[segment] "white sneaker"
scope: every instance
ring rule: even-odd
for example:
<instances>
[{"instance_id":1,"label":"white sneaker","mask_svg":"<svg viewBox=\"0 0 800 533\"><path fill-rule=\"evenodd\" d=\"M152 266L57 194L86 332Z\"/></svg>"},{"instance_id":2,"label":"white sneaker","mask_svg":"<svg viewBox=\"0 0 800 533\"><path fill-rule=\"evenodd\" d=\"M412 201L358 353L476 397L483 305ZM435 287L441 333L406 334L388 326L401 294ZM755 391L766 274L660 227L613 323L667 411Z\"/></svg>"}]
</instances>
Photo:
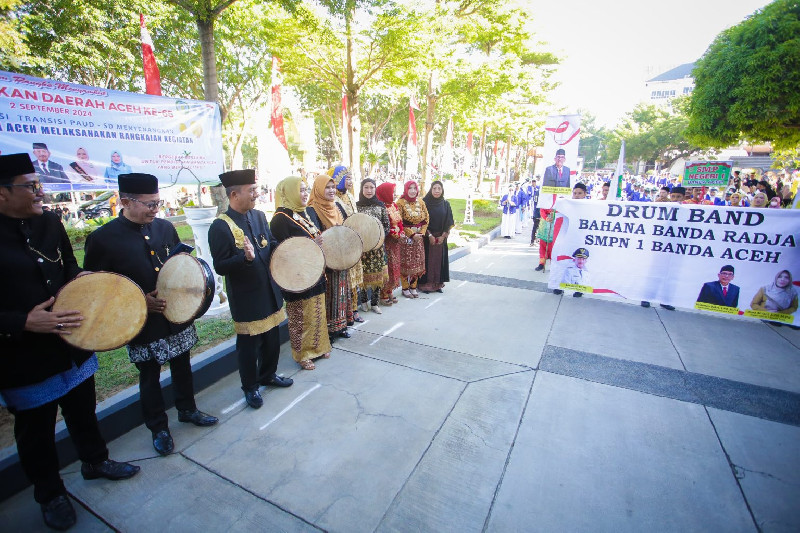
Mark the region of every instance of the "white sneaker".
<instances>
[{"instance_id":1,"label":"white sneaker","mask_svg":"<svg viewBox=\"0 0 800 533\"><path fill-rule=\"evenodd\" d=\"M360 309L365 312L368 312L370 309L370 304L365 302L365 303L360 304Z\"/></svg>"},{"instance_id":2,"label":"white sneaker","mask_svg":"<svg viewBox=\"0 0 800 533\"><path fill-rule=\"evenodd\" d=\"M407 298L411 298L413 299L414 297L411 292L407 289L403 290L402 291L402 295Z\"/></svg>"},{"instance_id":3,"label":"white sneaker","mask_svg":"<svg viewBox=\"0 0 800 533\"><path fill-rule=\"evenodd\" d=\"M418 298L419 295L417 289L411 289L410 291L412 296L415 298Z\"/></svg>"},{"instance_id":4,"label":"white sneaker","mask_svg":"<svg viewBox=\"0 0 800 533\"><path fill-rule=\"evenodd\" d=\"M379 314L379 315L382 314L382 310L377 306L372 306L371 309L374 313Z\"/></svg>"}]
</instances>

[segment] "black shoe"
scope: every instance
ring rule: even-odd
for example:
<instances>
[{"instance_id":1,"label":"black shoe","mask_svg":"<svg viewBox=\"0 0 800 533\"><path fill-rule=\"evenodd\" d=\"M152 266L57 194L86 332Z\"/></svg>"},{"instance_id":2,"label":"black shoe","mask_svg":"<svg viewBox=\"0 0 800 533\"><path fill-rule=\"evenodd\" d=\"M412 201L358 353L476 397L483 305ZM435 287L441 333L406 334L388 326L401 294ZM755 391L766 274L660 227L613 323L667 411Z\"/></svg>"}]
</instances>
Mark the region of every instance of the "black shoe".
<instances>
[{"instance_id":1,"label":"black shoe","mask_svg":"<svg viewBox=\"0 0 800 533\"><path fill-rule=\"evenodd\" d=\"M84 462L81 466L81 474L85 480L103 478L114 481L127 479L133 476L141 470L139 466L124 462L118 462L108 459L100 463L94 465Z\"/></svg>"},{"instance_id":2,"label":"black shoe","mask_svg":"<svg viewBox=\"0 0 800 533\"><path fill-rule=\"evenodd\" d=\"M45 524L49 527L56 530L63 531L68 529L76 523L77 517L74 508L66 495L58 495L45 504L40 504Z\"/></svg>"},{"instance_id":3,"label":"black shoe","mask_svg":"<svg viewBox=\"0 0 800 533\"><path fill-rule=\"evenodd\" d=\"M545 267L544 266L543 264L540 264L533 270L538 271L543 271Z\"/></svg>"},{"instance_id":4,"label":"black shoe","mask_svg":"<svg viewBox=\"0 0 800 533\"><path fill-rule=\"evenodd\" d=\"M553 289L553 293L557 295L559 295L563 294L564 291L561 289Z\"/></svg>"},{"instance_id":5,"label":"black shoe","mask_svg":"<svg viewBox=\"0 0 800 533\"><path fill-rule=\"evenodd\" d=\"M348 329L345 329L337 333L338 337L345 338L351 338L351 334L346 330Z\"/></svg>"},{"instance_id":6,"label":"black shoe","mask_svg":"<svg viewBox=\"0 0 800 533\"><path fill-rule=\"evenodd\" d=\"M583 296L583 293L581 292L574 292L572 296L576 298L579 298Z\"/></svg>"},{"instance_id":7,"label":"black shoe","mask_svg":"<svg viewBox=\"0 0 800 533\"><path fill-rule=\"evenodd\" d=\"M263 400L257 387L256 389L249 391L245 391L245 398L246 402L251 408L258 409L263 406Z\"/></svg>"},{"instance_id":8,"label":"black shoe","mask_svg":"<svg viewBox=\"0 0 800 533\"><path fill-rule=\"evenodd\" d=\"M178 420L181 422L190 422L197 426L210 426L215 424L218 422L218 418L203 412L198 409L192 411L186 410L187 411L178 410Z\"/></svg>"},{"instance_id":9,"label":"black shoe","mask_svg":"<svg viewBox=\"0 0 800 533\"><path fill-rule=\"evenodd\" d=\"M267 386L282 387L289 387L293 384L293 380L290 378L286 378L275 374L262 383Z\"/></svg>"},{"instance_id":10,"label":"black shoe","mask_svg":"<svg viewBox=\"0 0 800 533\"><path fill-rule=\"evenodd\" d=\"M649 301L641 301L640 305L644 308L649 308L651 305Z\"/></svg>"},{"instance_id":11,"label":"black shoe","mask_svg":"<svg viewBox=\"0 0 800 533\"><path fill-rule=\"evenodd\" d=\"M674 311L675 309L675 307L671 305L664 304L660 304L660 308L661 307L667 310Z\"/></svg>"},{"instance_id":12,"label":"black shoe","mask_svg":"<svg viewBox=\"0 0 800 533\"><path fill-rule=\"evenodd\" d=\"M174 442L168 430L161 430L153 436L153 445L155 450L162 456L166 456L172 453L174 449Z\"/></svg>"},{"instance_id":13,"label":"black shoe","mask_svg":"<svg viewBox=\"0 0 800 533\"><path fill-rule=\"evenodd\" d=\"M443 291L440 287L440 289L438 289L434 292L440 293L443 293Z\"/></svg>"}]
</instances>

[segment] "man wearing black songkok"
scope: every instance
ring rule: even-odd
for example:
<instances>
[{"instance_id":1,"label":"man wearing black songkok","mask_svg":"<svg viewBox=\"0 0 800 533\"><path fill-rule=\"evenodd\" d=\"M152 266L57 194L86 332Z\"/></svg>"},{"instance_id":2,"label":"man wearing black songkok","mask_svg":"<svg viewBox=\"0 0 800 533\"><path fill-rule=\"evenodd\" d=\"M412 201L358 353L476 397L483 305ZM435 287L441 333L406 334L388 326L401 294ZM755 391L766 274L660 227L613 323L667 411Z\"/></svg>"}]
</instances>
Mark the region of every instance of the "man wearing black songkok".
<instances>
[{"instance_id":1,"label":"man wearing black songkok","mask_svg":"<svg viewBox=\"0 0 800 533\"><path fill-rule=\"evenodd\" d=\"M276 375L280 348L279 324L286 319L281 292L272 279L269 268L271 255L278 243L271 233L264 212L254 209L258 191L254 170L246 169L221 174L220 178L230 202L230 208L213 222L209 230L209 245L216 272L225 277L231 312L237 337L237 347L240 378L247 404L256 410L264 404L259 389L260 385L283 387L292 386L293 380Z\"/></svg>"},{"instance_id":2,"label":"man wearing black songkok","mask_svg":"<svg viewBox=\"0 0 800 533\"><path fill-rule=\"evenodd\" d=\"M169 361L179 422L189 422L199 426L209 426L217 423L218 419L197 409L195 401L189 349L198 341L193 321L182 324L172 324L163 316L167 301L158 297L156 286L159 271L173 249L180 243L176 230L170 222L156 217L161 204L157 178L151 174L129 173L118 176L120 199L123 209L118 217L90 234L85 243L85 265L87 269L115 272L129 277L145 292L148 312L147 320L143 329L127 346L129 358L139 371L140 400L146 425L153 435L153 447L161 455L169 455L174 449L160 383L161 366Z\"/></svg>"},{"instance_id":3,"label":"man wearing black songkok","mask_svg":"<svg viewBox=\"0 0 800 533\"><path fill-rule=\"evenodd\" d=\"M66 233L57 215L42 210L44 195L39 179L27 154L0 155L0 269L6 282L0 306L0 401L15 417L14 431L20 463L25 474L34 487L34 499L40 504L45 523L53 529L64 530L75 524L77 518L59 473L59 461L55 440L56 415L60 406L68 431L82 462L81 473L85 479L103 478L117 480L129 478L139 471L139 466L109 460L105 441L101 435L95 413L96 403L94 376L98 363L95 354L67 345L62 337L81 325L82 318L77 311L52 311L53 298L61 287L81 273Z\"/></svg>"}]
</instances>

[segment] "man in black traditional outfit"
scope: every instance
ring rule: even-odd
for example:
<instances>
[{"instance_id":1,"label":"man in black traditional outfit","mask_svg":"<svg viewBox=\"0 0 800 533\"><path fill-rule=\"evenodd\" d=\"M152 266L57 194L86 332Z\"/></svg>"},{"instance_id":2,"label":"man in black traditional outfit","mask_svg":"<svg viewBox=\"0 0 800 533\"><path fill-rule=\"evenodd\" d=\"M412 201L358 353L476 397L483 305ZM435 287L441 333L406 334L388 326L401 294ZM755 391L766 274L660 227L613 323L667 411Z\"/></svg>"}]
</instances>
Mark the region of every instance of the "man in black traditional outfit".
<instances>
[{"instance_id":1,"label":"man in black traditional outfit","mask_svg":"<svg viewBox=\"0 0 800 533\"><path fill-rule=\"evenodd\" d=\"M247 404L256 410L264 404L259 389L260 385L287 387L292 385L293 380L276 375L280 349L279 324L286 318L280 289L272 279L269 268L271 254L278 243L271 233L265 214L254 208L258 193L254 169L245 169L221 174L220 178L229 199L230 208L213 222L209 230L209 244L215 271L226 278L226 289L236 333L240 377Z\"/></svg>"},{"instance_id":2,"label":"man in black traditional outfit","mask_svg":"<svg viewBox=\"0 0 800 533\"><path fill-rule=\"evenodd\" d=\"M14 431L20 463L25 474L34 487L34 499L40 504L45 523L53 529L65 530L75 524L77 518L59 473L59 463L55 440L56 415L60 406L68 430L82 462L81 471L84 479L102 478L116 480L129 478L139 471L139 466L109 460L106 444L100 433L95 413L96 403L94 376L98 363L95 354L67 345L61 337L81 325L82 317L78 311L51 311L54 296L61 287L81 273L66 233L57 215L42 212L44 193L28 154L0 155L0 271L5 282L0 309L0 401L15 417Z\"/></svg>"},{"instance_id":3,"label":"man in black traditional outfit","mask_svg":"<svg viewBox=\"0 0 800 533\"><path fill-rule=\"evenodd\" d=\"M190 356L190 349L198 340L193 322L173 325L162 315L167 303L158 297L156 286L159 270L180 240L174 227L170 222L155 217L162 204L159 195L157 178L149 174L130 173L120 175L118 179L122 210L118 217L90 234L85 243L85 265L86 269L108 271L125 275L136 283L146 294L148 316L144 328L127 346L129 358L139 371L140 397L145 423L152 433L154 449L161 455L169 455L174 449L160 383L161 366L169 361L179 422L189 422L199 426L209 426L217 423L218 419L197 409L195 402Z\"/></svg>"}]
</instances>

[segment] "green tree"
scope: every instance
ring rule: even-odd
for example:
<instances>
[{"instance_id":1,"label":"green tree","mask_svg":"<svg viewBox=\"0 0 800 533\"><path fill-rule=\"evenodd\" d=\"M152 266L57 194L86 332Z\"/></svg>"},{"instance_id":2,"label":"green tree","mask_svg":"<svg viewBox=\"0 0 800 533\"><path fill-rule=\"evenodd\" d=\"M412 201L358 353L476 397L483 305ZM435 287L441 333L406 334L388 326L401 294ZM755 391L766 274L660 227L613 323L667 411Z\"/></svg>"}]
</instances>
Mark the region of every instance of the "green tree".
<instances>
[{"instance_id":1,"label":"green tree","mask_svg":"<svg viewBox=\"0 0 800 533\"><path fill-rule=\"evenodd\" d=\"M796 147L800 142L800 93L797 89L800 85L800 4L795 0L776 0L740 23L720 33L694 69L695 87L691 97L687 135L696 143L705 146L722 147L734 144L741 140L772 142L776 148Z\"/></svg>"},{"instance_id":2,"label":"green tree","mask_svg":"<svg viewBox=\"0 0 800 533\"><path fill-rule=\"evenodd\" d=\"M702 151L702 147L689 140L685 132L689 120L686 113L687 98L674 99L672 111L652 105L640 104L627 114L615 131L608 138L606 156L611 161L618 155L622 138L626 141L626 161L645 161L651 165L658 163L664 166L671 166L674 161L681 157L686 157L698 154Z\"/></svg>"}]
</instances>

